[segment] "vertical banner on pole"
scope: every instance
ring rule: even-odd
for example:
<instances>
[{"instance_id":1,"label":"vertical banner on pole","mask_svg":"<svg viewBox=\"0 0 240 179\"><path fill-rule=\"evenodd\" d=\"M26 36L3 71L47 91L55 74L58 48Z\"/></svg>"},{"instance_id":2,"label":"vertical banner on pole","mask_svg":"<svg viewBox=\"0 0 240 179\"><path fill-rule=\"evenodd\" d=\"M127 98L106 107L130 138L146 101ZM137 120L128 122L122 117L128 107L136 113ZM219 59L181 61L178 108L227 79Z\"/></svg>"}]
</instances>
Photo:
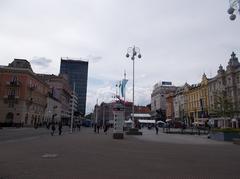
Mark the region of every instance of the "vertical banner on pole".
<instances>
[{"instance_id":1,"label":"vertical banner on pole","mask_svg":"<svg viewBox=\"0 0 240 179\"><path fill-rule=\"evenodd\" d=\"M114 126L113 133L113 138L116 139L123 139L124 137L123 131L124 123L124 109L123 105L119 102L116 102L113 107L114 123L113 128Z\"/></svg>"}]
</instances>

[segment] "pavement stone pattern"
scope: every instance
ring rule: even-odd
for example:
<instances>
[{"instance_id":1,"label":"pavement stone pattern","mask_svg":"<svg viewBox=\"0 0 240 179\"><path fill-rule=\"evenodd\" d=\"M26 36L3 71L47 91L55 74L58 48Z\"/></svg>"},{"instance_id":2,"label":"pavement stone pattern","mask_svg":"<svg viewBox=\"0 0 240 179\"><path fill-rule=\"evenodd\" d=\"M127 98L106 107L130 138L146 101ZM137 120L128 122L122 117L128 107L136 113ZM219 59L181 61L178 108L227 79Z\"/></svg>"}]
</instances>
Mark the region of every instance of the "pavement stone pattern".
<instances>
[{"instance_id":1,"label":"pavement stone pattern","mask_svg":"<svg viewBox=\"0 0 240 179\"><path fill-rule=\"evenodd\" d=\"M180 178L184 179L197 178L235 179L240 178L239 172L240 156L240 146L229 143L219 142L208 139L204 136L195 136L176 134L164 134L160 132L157 136L153 130L143 130L143 136L129 136L125 135L123 140L119 140L113 139L111 130L106 136L101 130L100 134L95 134L92 128L82 128L81 131L70 134L66 132L61 136L51 136L48 130L41 129L33 132L42 134L39 137L29 138L27 134L19 139L13 140L13 136L8 139L4 135L8 134L7 129L0 130L0 179L11 179L9 178L29 179L68 178L66 179L76 178L111 179L134 178L139 179L143 178L152 179L165 178L167 179ZM22 136L25 133L32 133L23 128L18 130L17 135L21 129ZM195 141L202 141L198 143Z\"/></svg>"},{"instance_id":2,"label":"pavement stone pattern","mask_svg":"<svg viewBox=\"0 0 240 179\"><path fill-rule=\"evenodd\" d=\"M167 143L180 144L184 144L203 145L207 145L205 144L212 145L228 145L228 144L232 145L232 142L217 141L215 140L209 139L207 134L203 135L203 134L200 135L196 134L190 135L192 134L183 134L167 133L159 132L158 135L156 135L154 130L151 130L143 129L143 136L136 136L137 139L149 141ZM174 129L170 129L173 131L174 131ZM179 129L175 129L176 131Z\"/></svg>"}]
</instances>

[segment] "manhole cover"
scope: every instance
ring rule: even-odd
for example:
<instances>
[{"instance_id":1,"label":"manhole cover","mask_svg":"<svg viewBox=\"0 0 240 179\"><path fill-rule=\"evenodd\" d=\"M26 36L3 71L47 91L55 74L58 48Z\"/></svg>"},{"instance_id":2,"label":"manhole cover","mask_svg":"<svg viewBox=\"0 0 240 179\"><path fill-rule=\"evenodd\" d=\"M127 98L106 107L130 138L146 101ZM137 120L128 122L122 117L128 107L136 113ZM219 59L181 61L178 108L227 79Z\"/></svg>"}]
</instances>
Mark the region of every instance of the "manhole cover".
<instances>
[{"instance_id":1,"label":"manhole cover","mask_svg":"<svg viewBox=\"0 0 240 179\"><path fill-rule=\"evenodd\" d=\"M42 154L42 158L55 158L59 155L57 154L51 154L47 153L43 155Z\"/></svg>"}]
</instances>

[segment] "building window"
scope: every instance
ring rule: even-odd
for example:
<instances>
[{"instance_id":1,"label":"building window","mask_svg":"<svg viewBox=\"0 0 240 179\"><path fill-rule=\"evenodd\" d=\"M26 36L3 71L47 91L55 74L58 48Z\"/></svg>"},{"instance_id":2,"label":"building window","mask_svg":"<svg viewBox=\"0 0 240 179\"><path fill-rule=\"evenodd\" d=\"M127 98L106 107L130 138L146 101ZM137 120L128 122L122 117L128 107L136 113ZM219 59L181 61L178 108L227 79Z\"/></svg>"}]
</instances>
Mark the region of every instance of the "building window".
<instances>
[{"instance_id":1,"label":"building window","mask_svg":"<svg viewBox=\"0 0 240 179\"><path fill-rule=\"evenodd\" d=\"M12 82L17 82L17 77L18 76L14 75L12 77Z\"/></svg>"},{"instance_id":2,"label":"building window","mask_svg":"<svg viewBox=\"0 0 240 179\"><path fill-rule=\"evenodd\" d=\"M231 78L228 78L228 84L231 84Z\"/></svg>"},{"instance_id":3,"label":"building window","mask_svg":"<svg viewBox=\"0 0 240 179\"><path fill-rule=\"evenodd\" d=\"M14 118L14 114L10 112L6 115L6 117L5 122L8 123L12 123Z\"/></svg>"},{"instance_id":4,"label":"building window","mask_svg":"<svg viewBox=\"0 0 240 179\"><path fill-rule=\"evenodd\" d=\"M10 108L14 108L14 101L9 101L8 106Z\"/></svg>"},{"instance_id":5,"label":"building window","mask_svg":"<svg viewBox=\"0 0 240 179\"><path fill-rule=\"evenodd\" d=\"M28 122L28 114L26 114L25 117L25 124L29 123Z\"/></svg>"}]
</instances>

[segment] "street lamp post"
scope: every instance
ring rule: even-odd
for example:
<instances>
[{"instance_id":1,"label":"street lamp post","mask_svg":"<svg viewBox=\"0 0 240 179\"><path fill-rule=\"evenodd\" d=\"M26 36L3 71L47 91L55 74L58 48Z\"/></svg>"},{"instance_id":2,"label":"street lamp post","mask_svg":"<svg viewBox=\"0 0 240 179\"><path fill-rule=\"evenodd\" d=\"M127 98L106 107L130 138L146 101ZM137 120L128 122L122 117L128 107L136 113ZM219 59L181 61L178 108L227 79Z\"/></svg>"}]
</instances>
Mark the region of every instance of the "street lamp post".
<instances>
[{"instance_id":1,"label":"street lamp post","mask_svg":"<svg viewBox=\"0 0 240 179\"><path fill-rule=\"evenodd\" d=\"M104 130L106 126L105 117L105 103L103 103L103 128Z\"/></svg>"},{"instance_id":2,"label":"street lamp post","mask_svg":"<svg viewBox=\"0 0 240 179\"><path fill-rule=\"evenodd\" d=\"M138 47L132 46L134 47L129 47L127 50L126 58L127 56L127 58L131 57L131 59L133 62L133 94L132 99L133 97L132 113L133 127L135 127L136 123L135 125L134 116L134 71L135 73L134 69L135 70L134 66L135 68L134 63L136 55L139 59L141 58L140 49Z\"/></svg>"},{"instance_id":3,"label":"street lamp post","mask_svg":"<svg viewBox=\"0 0 240 179\"><path fill-rule=\"evenodd\" d=\"M230 7L229 7L228 11L227 11L230 16L231 17L229 17L231 21L232 19L232 21L236 19L237 10L240 14L240 0L229 0Z\"/></svg>"}]
</instances>

